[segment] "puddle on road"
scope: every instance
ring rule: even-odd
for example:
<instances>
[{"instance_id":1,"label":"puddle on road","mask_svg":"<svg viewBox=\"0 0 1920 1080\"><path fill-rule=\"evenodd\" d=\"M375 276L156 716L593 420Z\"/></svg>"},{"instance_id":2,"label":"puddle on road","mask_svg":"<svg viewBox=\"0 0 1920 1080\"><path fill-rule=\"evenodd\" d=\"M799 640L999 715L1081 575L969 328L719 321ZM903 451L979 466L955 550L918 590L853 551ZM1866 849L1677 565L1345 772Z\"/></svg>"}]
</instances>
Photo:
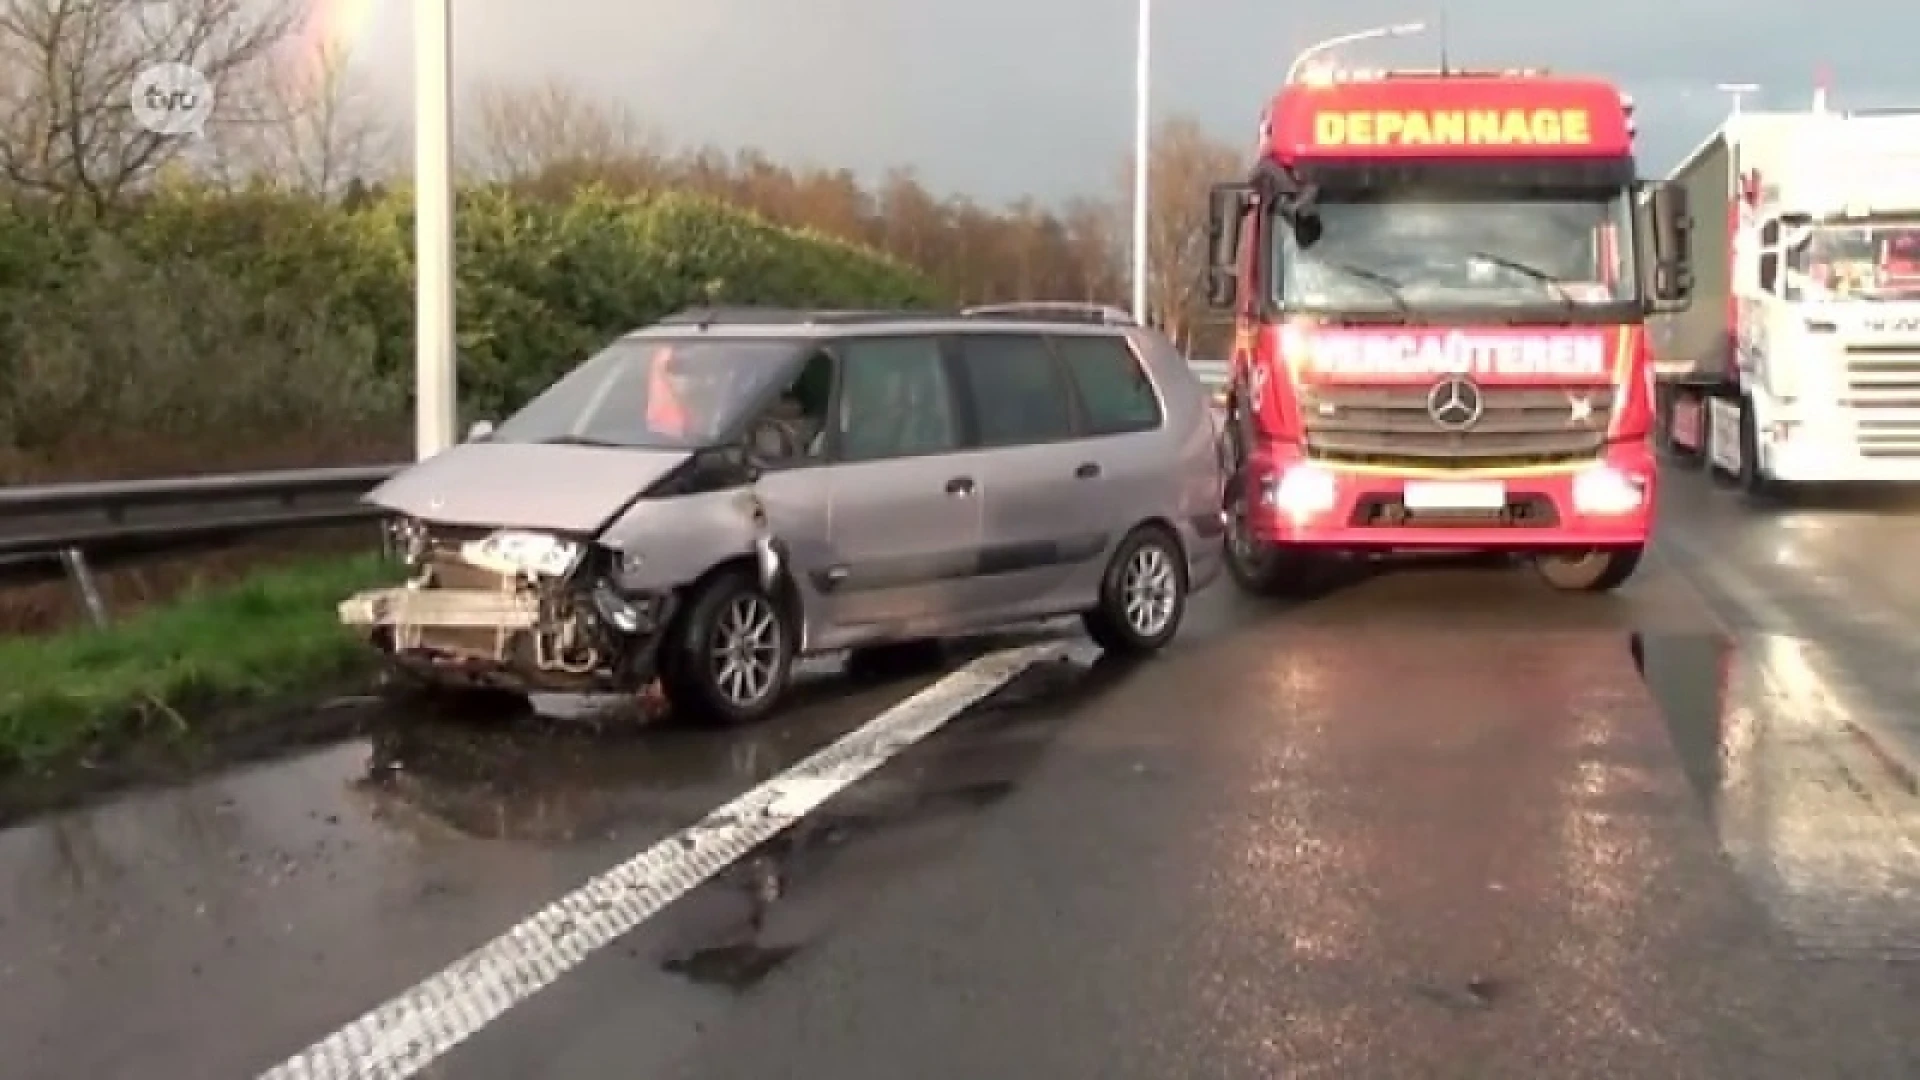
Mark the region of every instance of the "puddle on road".
<instances>
[{"instance_id":1,"label":"puddle on road","mask_svg":"<svg viewBox=\"0 0 1920 1080\"><path fill-rule=\"evenodd\" d=\"M1121 684L1131 669L1125 661L1093 656L1089 649L1076 657L1032 668L863 781L845 791L684 898L645 934L659 943L649 950L660 970L688 980L737 992L748 989L826 932L826 925L874 894L889 876L910 870L951 849L954 832L1016 792L1084 703Z\"/></svg>"},{"instance_id":2,"label":"puddle on road","mask_svg":"<svg viewBox=\"0 0 1920 1080\"><path fill-rule=\"evenodd\" d=\"M409 723L388 728L373 739L369 767L355 790L394 820L417 820L475 839L549 845L608 839L629 826L654 829L686 825L719 802L774 775L843 734L928 676L908 677L874 687L853 687L837 677L821 676L796 686L790 706L768 722L739 730L717 731L643 722L629 706L579 702L561 718L524 716L509 724L480 727L456 723Z\"/></svg>"},{"instance_id":3,"label":"puddle on road","mask_svg":"<svg viewBox=\"0 0 1920 1080\"><path fill-rule=\"evenodd\" d=\"M1920 800L1848 724L1849 710L1871 708L1868 697L1841 684L1838 666L1808 643L1765 633L1735 641L1714 634L1646 634L1633 638L1634 661L1664 715L1683 769L1700 796L1722 849L1762 905L1799 946L1811 954L1920 962Z\"/></svg>"},{"instance_id":4,"label":"puddle on road","mask_svg":"<svg viewBox=\"0 0 1920 1080\"><path fill-rule=\"evenodd\" d=\"M629 702L580 698L541 700L539 717L524 715L496 725L413 723L392 726L373 740L372 764L358 790L396 821L411 820L478 839L550 846L624 836L625 827L680 828L736 794L771 778L871 719L892 704L981 653L1058 638L1059 626L1042 625L953 641L929 650L909 650L899 658L849 674L837 656L807 662L780 713L761 724L731 730L708 730L645 720Z\"/></svg>"}]
</instances>

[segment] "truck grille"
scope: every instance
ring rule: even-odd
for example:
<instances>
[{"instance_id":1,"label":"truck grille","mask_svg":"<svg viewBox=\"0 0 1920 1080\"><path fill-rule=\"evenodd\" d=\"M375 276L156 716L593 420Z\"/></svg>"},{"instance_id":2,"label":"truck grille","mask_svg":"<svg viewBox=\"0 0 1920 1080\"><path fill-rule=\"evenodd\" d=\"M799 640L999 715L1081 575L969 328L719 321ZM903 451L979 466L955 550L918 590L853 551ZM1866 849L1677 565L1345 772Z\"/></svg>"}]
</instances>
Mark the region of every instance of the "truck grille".
<instances>
[{"instance_id":1,"label":"truck grille","mask_svg":"<svg viewBox=\"0 0 1920 1080\"><path fill-rule=\"evenodd\" d=\"M1841 401L1853 420L1860 454L1866 458L1899 459L1920 458L1920 349L1910 343L1895 346L1855 345L1846 348L1846 392Z\"/></svg>"},{"instance_id":2,"label":"truck grille","mask_svg":"<svg viewBox=\"0 0 1920 1080\"><path fill-rule=\"evenodd\" d=\"M1464 431L1446 430L1428 414L1429 386L1412 387L1312 387L1301 391L1306 447L1316 458L1345 463L1426 467L1488 468L1557 464L1593 459L1603 450L1616 402L1612 387L1566 388L1482 387L1484 410L1477 424Z\"/></svg>"}]
</instances>

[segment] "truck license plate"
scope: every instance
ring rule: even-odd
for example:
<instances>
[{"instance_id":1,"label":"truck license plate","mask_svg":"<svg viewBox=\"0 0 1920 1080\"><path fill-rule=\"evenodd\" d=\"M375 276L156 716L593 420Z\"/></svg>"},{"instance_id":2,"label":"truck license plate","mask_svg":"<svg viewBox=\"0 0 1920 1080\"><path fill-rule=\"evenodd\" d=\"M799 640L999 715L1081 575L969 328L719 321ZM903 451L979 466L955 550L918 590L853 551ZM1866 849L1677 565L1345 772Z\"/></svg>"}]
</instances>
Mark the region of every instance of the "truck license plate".
<instances>
[{"instance_id":1,"label":"truck license plate","mask_svg":"<svg viewBox=\"0 0 1920 1080\"><path fill-rule=\"evenodd\" d=\"M1487 511L1504 509L1507 499L1504 484L1497 482L1408 482L1404 487L1403 500L1408 509L1418 511Z\"/></svg>"}]
</instances>

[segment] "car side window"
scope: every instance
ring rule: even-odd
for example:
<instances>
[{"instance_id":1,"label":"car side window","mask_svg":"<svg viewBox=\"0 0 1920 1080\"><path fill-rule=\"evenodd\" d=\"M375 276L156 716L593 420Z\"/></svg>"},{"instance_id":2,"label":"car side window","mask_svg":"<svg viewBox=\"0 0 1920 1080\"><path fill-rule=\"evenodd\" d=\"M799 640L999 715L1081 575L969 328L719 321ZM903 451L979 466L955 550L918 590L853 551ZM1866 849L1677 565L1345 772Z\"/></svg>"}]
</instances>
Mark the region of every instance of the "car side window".
<instances>
[{"instance_id":1,"label":"car side window","mask_svg":"<svg viewBox=\"0 0 1920 1080\"><path fill-rule=\"evenodd\" d=\"M939 339L932 336L849 339L837 345L842 371L835 429L840 461L869 461L958 450L961 442L955 404Z\"/></svg>"},{"instance_id":2,"label":"car side window","mask_svg":"<svg viewBox=\"0 0 1920 1080\"><path fill-rule=\"evenodd\" d=\"M777 468L816 463L823 460L834 374L835 360L823 350L811 356L787 387L761 414L748 429L748 446L764 466Z\"/></svg>"},{"instance_id":3,"label":"car side window","mask_svg":"<svg viewBox=\"0 0 1920 1080\"><path fill-rule=\"evenodd\" d=\"M1045 339L1037 334L979 334L964 334L959 340L963 376L983 447L993 447L1057 441L1076 436L1070 397L1058 365Z\"/></svg>"},{"instance_id":4,"label":"car side window","mask_svg":"<svg viewBox=\"0 0 1920 1080\"><path fill-rule=\"evenodd\" d=\"M1162 414L1158 397L1138 358L1123 340L1113 336L1061 335L1052 340L1079 394L1092 435L1112 435L1153 430L1161 424Z\"/></svg>"}]
</instances>

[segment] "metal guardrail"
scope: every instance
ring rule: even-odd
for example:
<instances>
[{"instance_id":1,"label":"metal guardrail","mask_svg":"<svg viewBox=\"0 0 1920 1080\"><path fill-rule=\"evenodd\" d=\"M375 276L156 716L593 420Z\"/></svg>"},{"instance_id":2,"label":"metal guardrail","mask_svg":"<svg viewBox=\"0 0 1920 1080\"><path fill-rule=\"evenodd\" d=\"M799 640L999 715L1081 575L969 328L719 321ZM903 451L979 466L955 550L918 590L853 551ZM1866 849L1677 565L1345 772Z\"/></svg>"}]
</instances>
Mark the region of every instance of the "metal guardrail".
<instances>
[{"instance_id":1,"label":"metal guardrail","mask_svg":"<svg viewBox=\"0 0 1920 1080\"><path fill-rule=\"evenodd\" d=\"M85 482L0 488L0 578L45 575L57 564L74 586L94 623L103 625L109 617L90 565L90 558L185 549L257 535L375 521L382 515L360 499L403 466L395 464L269 471L120 482Z\"/></svg>"}]
</instances>

